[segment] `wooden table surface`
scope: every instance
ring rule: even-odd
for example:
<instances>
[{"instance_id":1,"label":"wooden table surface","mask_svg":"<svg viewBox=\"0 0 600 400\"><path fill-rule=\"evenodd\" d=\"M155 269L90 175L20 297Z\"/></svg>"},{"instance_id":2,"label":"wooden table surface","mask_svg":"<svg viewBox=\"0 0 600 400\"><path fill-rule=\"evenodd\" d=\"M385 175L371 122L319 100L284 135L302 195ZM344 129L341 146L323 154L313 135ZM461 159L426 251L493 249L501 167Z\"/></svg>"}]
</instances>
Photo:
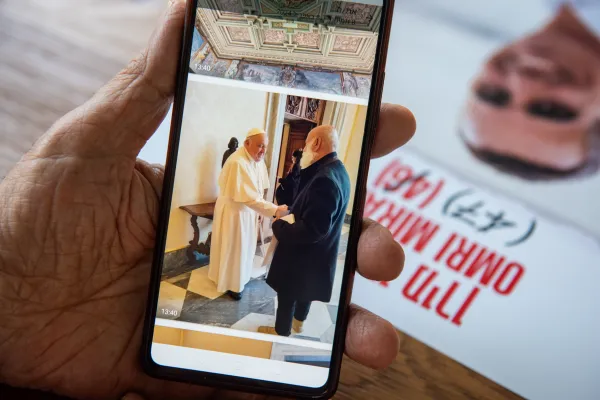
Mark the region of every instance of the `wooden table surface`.
<instances>
[{"instance_id":1,"label":"wooden table surface","mask_svg":"<svg viewBox=\"0 0 600 400\"><path fill-rule=\"evenodd\" d=\"M201 217L213 220L216 203L204 203L206 204L200 204L182 206L179 208L193 216Z\"/></svg>"},{"instance_id":2,"label":"wooden table surface","mask_svg":"<svg viewBox=\"0 0 600 400\"><path fill-rule=\"evenodd\" d=\"M87 99L143 47L166 0L0 0L0 178L4 175L33 143L55 120ZM401 334L402 346L395 363L386 371L374 372L347 360L344 365L342 381L337 399L478 399L515 399L519 397L407 335Z\"/></svg>"}]
</instances>

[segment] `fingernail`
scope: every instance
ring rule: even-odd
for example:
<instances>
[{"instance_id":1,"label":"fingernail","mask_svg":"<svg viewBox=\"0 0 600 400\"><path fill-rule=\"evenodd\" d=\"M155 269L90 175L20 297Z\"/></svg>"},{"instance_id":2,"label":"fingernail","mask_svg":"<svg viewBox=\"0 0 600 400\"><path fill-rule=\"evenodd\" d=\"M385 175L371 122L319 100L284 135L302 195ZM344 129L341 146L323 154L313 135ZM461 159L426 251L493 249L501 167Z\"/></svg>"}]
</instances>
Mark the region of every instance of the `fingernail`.
<instances>
[{"instance_id":1,"label":"fingernail","mask_svg":"<svg viewBox=\"0 0 600 400\"><path fill-rule=\"evenodd\" d=\"M178 3L183 2L181 1L186 1L184 0L169 0L169 7L172 7Z\"/></svg>"}]
</instances>

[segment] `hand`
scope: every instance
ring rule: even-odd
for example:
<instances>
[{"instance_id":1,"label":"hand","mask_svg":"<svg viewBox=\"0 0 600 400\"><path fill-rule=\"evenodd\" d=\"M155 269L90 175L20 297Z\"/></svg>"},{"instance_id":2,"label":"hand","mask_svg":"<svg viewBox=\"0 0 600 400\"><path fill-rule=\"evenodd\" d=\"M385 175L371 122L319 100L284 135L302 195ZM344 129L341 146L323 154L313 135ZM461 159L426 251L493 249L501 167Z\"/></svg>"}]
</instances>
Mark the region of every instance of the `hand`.
<instances>
[{"instance_id":1,"label":"hand","mask_svg":"<svg viewBox=\"0 0 600 400\"><path fill-rule=\"evenodd\" d=\"M142 371L138 362L163 170L136 159L138 153L166 115L172 99L184 12L184 3L175 0L154 36L149 49L86 103L56 123L0 184L0 381L16 387L49 390L69 397L94 399L119 398L126 393L139 393L150 399L258 398L149 378ZM384 368L392 362L398 351L398 337L392 325L362 309L352 307L346 346L347 356L369 367ZM384 227L367 221L359 243L358 256L359 273L371 280L392 280L400 274L404 260L403 251ZM415 130L414 118L406 109L396 106L383 106L375 151L376 157L389 152L407 142Z\"/></svg>"},{"instance_id":2,"label":"hand","mask_svg":"<svg viewBox=\"0 0 600 400\"><path fill-rule=\"evenodd\" d=\"M275 219L277 220L290 214L289 209L287 205L282 205L277 208L277 211L275 217L276 217Z\"/></svg>"}]
</instances>

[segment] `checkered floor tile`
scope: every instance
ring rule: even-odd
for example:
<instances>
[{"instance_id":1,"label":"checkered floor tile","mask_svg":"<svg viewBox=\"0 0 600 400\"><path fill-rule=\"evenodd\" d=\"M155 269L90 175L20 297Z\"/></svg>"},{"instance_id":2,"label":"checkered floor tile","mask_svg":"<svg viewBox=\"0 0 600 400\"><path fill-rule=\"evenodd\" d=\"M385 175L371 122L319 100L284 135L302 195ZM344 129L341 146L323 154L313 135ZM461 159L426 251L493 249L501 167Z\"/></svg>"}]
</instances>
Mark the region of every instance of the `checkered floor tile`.
<instances>
[{"instance_id":1,"label":"checkered floor tile","mask_svg":"<svg viewBox=\"0 0 600 400\"><path fill-rule=\"evenodd\" d=\"M193 266L188 264L185 249L166 255L158 307L158 317L162 318L256 332L259 326L274 326L277 303L276 293L266 284L265 277L266 270L260 267L263 259L258 248L252 275L253 279L247 284L241 301L235 301L216 290L216 286L208 277L208 259L201 260ZM332 302L328 304L318 302L314 302L307 320L304 325L304 333L295 337L327 343L332 343L338 309L338 299L341 288L341 283L349 229L344 226L336 272Z\"/></svg>"}]
</instances>

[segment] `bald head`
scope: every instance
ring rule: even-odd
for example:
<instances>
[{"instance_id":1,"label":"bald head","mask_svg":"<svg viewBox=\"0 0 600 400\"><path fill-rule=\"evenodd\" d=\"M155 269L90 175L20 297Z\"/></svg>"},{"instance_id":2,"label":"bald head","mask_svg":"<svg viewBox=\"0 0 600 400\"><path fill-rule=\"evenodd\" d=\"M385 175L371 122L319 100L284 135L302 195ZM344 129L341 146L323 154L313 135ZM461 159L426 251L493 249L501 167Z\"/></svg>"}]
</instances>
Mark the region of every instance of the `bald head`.
<instances>
[{"instance_id":1,"label":"bald head","mask_svg":"<svg viewBox=\"0 0 600 400\"><path fill-rule=\"evenodd\" d=\"M303 156L301 163L302 168L305 168L324 157L332 153L337 151L339 142L338 132L333 126L325 125L313 129L309 134L307 138Z\"/></svg>"},{"instance_id":2,"label":"bald head","mask_svg":"<svg viewBox=\"0 0 600 400\"><path fill-rule=\"evenodd\" d=\"M337 151L339 140L338 133L336 129L332 126L328 125L324 125L316 128L311 131L308 136L306 142L309 143L315 142L314 144L313 151L316 152L323 153L323 156L333 152Z\"/></svg>"}]
</instances>

